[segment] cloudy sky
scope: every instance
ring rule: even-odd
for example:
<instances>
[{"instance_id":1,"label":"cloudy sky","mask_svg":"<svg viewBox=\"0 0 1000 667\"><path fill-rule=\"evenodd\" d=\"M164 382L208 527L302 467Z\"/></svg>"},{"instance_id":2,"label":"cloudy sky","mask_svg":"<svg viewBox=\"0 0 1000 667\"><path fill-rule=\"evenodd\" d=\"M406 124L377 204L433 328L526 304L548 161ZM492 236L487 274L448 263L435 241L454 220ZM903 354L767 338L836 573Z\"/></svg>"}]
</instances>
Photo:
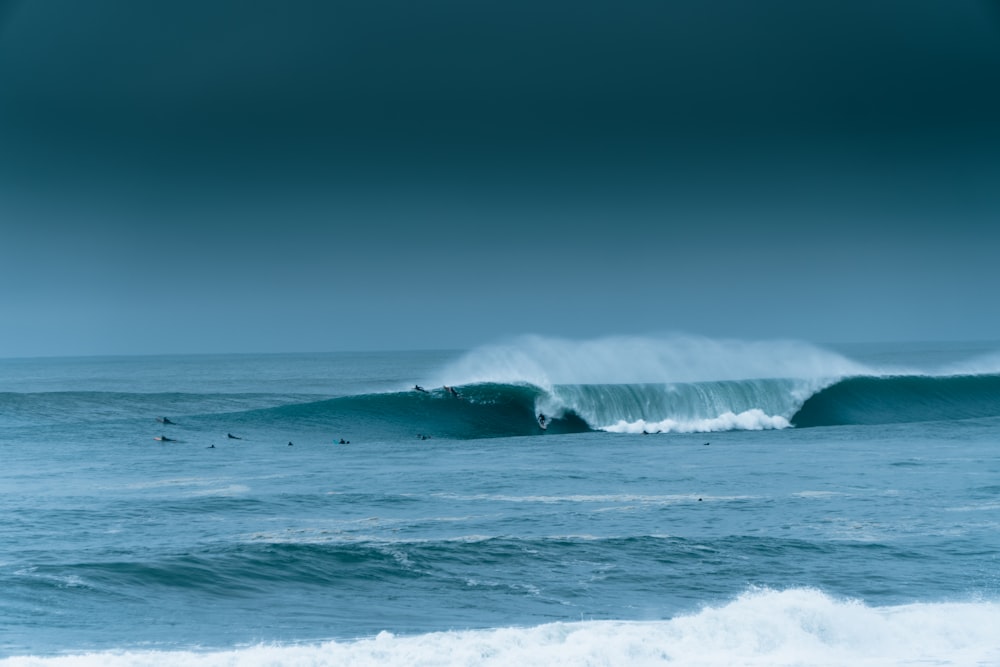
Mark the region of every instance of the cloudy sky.
<instances>
[{"instance_id":1,"label":"cloudy sky","mask_svg":"<svg viewBox=\"0 0 1000 667\"><path fill-rule=\"evenodd\" d=\"M504 0L181 0L152 4L122 0L0 0L0 357L46 355L464 348L527 332L582 339L605 335L674 332L747 339L790 338L817 341L1000 340L1000 4L993 0L759 0L594 1Z\"/></svg>"}]
</instances>

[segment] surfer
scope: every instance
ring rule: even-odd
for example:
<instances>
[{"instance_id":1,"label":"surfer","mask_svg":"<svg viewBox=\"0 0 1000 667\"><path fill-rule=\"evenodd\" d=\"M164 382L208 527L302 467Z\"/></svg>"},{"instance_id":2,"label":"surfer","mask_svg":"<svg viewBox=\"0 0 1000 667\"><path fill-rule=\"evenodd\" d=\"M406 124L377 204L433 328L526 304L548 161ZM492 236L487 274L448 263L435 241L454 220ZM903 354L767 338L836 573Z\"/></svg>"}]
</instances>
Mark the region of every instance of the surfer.
<instances>
[{"instance_id":1,"label":"surfer","mask_svg":"<svg viewBox=\"0 0 1000 667\"><path fill-rule=\"evenodd\" d=\"M542 429L546 429L546 417L543 413L539 413L538 417L538 421L539 425Z\"/></svg>"},{"instance_id":2,"label":"surfer","mask_svg":"<svg viewBox=\"0 0 1000 667\"><path fill-rule=\"evenodd\" d=\"M175 441L174 439L166 437L161 435L162 436L158 436L154 437L154 440L165 442L171 442Z\"/></svg>"},{"instance_id":3,"label":"surfer","mask_svg":"<svg viewBox=\"0 0 1000 667\"><path fill-rule=\"evenodd\" d=\"M213 444L212 444L208 447L206 448L215 448L214 442Z\"/></svg>"},{"instance_id":4,"label":"surfer","mask_svg":"<svg viewBox=\"0 0 1000 667\"><path fill-rule=\"evenodd\" d=\"M288 443L288 446L293 446L293 444L290 440Z\"/></svg>"},{"instance_id":5,"label":"surfer","mask_svg":"<svg viewBox=\"0 0 1000 667\"><path fill-rule=\"evenodd\" d=\"M455 397L459 397L459 394L455 388L450 386L446 385L442 387L448 392Z\"/></svg>"},{"instance_id":6,"label":"surfer","mask_svg":"<svg viewBox=\"0 0 1000 667\"><path fill-rule=\"evenodd\" d=\"M227 433L227 437L230 439L242 440L240 439L243 439L230 433Z\"/></svg>"},{"instance_id":7,"label":"surfer","mask_svg":"<svg viewBox=\"0 0 1000 667\"><path fill-rule=\"evenodd\" d=\"M341 438L339 442L339 444L343 444L342 445L346 444L350 444L350 442L345 440L346 439Z\"/></svg>"},{"instance_id":8,"label":"surfer","mask_svg":"<svg viewBox=\"0 0 1000 667\"><path fill-rule=\"evenodd\" d=\"M420 384L418 384L414 386L414 390L420 392L427 393L427 390L419 385Z\"/></svg>"},{"instance_id":9,"label":"surfer","mask_svg":"<svg viewBox=\"0 0 1000 667\"><path fill-rule=\"evenodd\" d=\"M169 418L165 417L157 417L157 421L163 424L168 425L173 425L174 423Z\"/></svg>"}]
</instances>

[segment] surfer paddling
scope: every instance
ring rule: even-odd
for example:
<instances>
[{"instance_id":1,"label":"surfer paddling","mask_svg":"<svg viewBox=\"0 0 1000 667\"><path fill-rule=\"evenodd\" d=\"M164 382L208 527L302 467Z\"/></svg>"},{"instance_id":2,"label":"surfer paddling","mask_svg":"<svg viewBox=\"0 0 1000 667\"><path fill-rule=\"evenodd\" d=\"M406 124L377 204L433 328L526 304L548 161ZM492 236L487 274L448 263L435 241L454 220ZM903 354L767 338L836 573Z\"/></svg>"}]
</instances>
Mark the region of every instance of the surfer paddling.
<instances>
[{"instance_id":1,"label":"surfer paddling","mask_svg":"<svg viewBox=\"0 0 1000 667\"><path fill-rule=\"evenodd\" d=\"M459 394L455 388L450 386L444 385L442 388L453 396L457 398L459 397Z\"/></svg>"},{"instance_id":2,"label":"surfer paddling","mask_svg":"<svg viewBox=\"0 0 1000 667\"><path fill-rule=\"evenodd\" d=\"M158 436L154 437L154 440L158 441L167 442L174 442L175 440L171 438L164 436L160 435L162 436Z\"/></svg>"},{"instance_id":3,"label":"surfer paddling","mask_svg":"<svg viewBox=\"0 0 1000 667\"><path fill-rule=\"evenodd\" d=\"M234 435L230 433L227 433L228 440L229 439L241 440L243 438Z\"/></svg>"},{"instance_id":4,"label":"surfer paddling","mask_svg":"<svg viewBox=\"0 0 1000 667\"><path fill-rule=\"evenodd\" d=\"M157 421L163 424L167 425L171 425L176 424L169 419L170 418L164 417L157 417Z\"/></svg>"}]
</instances>

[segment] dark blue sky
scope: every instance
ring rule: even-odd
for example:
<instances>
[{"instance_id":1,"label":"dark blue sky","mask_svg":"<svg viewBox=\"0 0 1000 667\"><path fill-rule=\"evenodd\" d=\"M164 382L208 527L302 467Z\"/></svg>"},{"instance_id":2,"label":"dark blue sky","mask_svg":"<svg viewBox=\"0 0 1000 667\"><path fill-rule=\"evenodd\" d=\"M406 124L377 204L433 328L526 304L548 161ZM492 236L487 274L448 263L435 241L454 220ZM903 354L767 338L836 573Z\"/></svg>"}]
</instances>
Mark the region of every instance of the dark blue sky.
<instances>
[{"instance_id":1,"label":"dark blue sky","mask_svg":"<svg viewBox=\"0 0 1000 667\"><path fill-rule=\"evenodd\" d=\"M466 347L525 332L576 338L680 331L711 336L842 341L1000 338L1000 311L992 304L1000 282L1000 7L990 0L608 2L314 1L285 2L179 1L153 7L127 0L0 0L0 356Z\"/></svg>"}]
</instances>

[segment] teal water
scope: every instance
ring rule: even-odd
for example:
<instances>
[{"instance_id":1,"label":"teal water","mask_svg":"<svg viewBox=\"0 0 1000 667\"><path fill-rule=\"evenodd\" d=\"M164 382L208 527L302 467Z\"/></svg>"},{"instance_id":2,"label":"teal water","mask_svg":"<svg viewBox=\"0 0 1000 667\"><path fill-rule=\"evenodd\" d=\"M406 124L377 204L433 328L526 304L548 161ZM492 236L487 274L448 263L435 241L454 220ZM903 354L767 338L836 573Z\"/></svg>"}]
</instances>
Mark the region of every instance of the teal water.
<instances>
[{"instance_id":1,"label":"teal water","mask_svg":"<svg viewBox=\"0 0 1000 667\"><path fill-rule=\"evenodd\" d=\"M584 664L993 664L1000 660L1000 374L1000 345L857 346L835 351L788 343L747 344L681 339L572 342L526 339L469 353L425 352L362 354L0 360L0 664L153 664Z\"/></svg>"}]
</instances>

